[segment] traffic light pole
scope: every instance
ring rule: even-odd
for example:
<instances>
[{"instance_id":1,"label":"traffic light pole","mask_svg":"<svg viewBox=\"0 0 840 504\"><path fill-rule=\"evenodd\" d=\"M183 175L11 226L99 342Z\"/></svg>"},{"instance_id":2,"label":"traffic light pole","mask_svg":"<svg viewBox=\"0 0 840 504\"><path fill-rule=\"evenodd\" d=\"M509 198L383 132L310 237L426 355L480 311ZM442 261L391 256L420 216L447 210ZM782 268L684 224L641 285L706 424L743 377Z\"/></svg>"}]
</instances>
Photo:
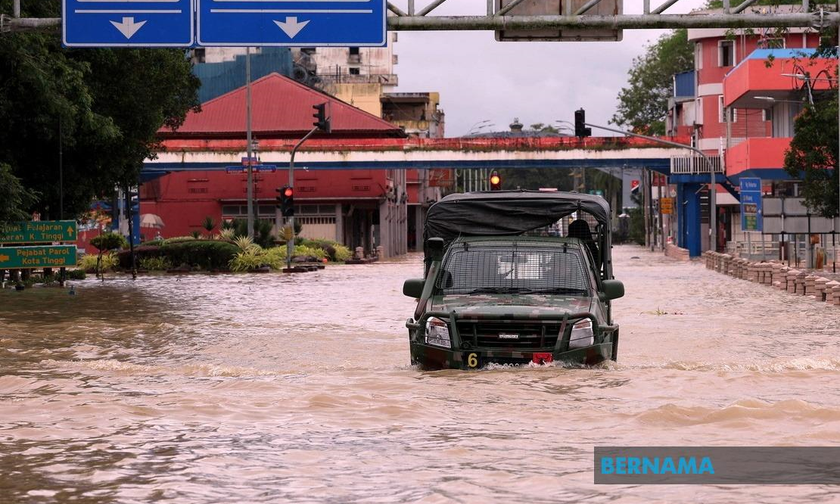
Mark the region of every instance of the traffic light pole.
<instances>
[{"instance_id":1,"label":"traffic light pole","mask_svg":"<svg viewBox=\"0 0 840 504\"><path fill-rule=\"evenodd\" d=\"M310 130L292 149L289 167L288 185L294 190L294 163L297 150L302 146L304 142L310 138L315 133L320 130L317 126ZM291 259L294 252L295 233L294 226L294 216L290 216L288 219L287 224L289 226L291 238L287 240L287 258L286 263L287 269L291 269Z\"/></svg>"},{"instance_id":2,"label":"traffic light pole","mask_svg":"<svg viewBox=\"0 0 840 504\"><path fill-rule=\"evenodd\" d=\"M710 170L710 250L715 251L717 242L716 237L717 230L716 227L716 185L717 185L714 167L710 159L701 150L691 146L670 141L617 129L587 123L584 125L594 128L640 138L670 146L687 149L696 153L704 159Z\"/></svg>"}]
</instances>

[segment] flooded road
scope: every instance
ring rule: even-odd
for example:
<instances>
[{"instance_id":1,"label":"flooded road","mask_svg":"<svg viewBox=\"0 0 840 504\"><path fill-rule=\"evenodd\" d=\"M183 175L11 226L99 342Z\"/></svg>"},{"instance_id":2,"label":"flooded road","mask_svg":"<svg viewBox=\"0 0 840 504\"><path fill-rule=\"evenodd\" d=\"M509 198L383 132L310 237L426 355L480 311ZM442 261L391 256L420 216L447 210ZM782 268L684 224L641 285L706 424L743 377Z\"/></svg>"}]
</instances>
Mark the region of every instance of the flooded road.
<instances>
[{"instance_id":1,"label":"flooded road","mask_svg":"<svg viewBox=\"0 0 840 504\"><path fill-rule=\"evenodd\" d=\"M627 295L613 304L621 330L619 362L593 369L550 367L499 368L472 372L422 372L410 367L405 319L413 312L413 300L401 296L402 280L422 274L421 256L366 266L336 266L301 276L249 275L161 277L77 282L75 297L55 288L0 292L0 502L429 502L635 502L639 500L705 502L828 502L840 500L840 488L827 486L594 486L592 448L597 445L677 446L840 445L840 309L709 271L700 264L679 263L632 247L616 247L616 276L625 282Z\"/></svg>"}]
</instances>

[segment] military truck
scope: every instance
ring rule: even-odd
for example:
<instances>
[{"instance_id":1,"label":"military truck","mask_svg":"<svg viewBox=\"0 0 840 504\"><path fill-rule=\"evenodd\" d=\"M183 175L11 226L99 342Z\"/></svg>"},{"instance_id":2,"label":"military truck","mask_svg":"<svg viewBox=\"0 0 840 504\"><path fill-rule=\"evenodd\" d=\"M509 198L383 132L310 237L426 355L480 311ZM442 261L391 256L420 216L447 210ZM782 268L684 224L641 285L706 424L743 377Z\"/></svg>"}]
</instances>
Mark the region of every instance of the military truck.
<instances>
[{"instance_id":1,"label":"military truck","mask_svg":"<svg viewBox=\"0 0 840 504\"><path fill-rule=\"evenodd\" d=\"M404 283L403 294L418 299L414 315L407 320L411 361L424 369L475 369L491 364L515 364L564 362L589 365L618 357L619 328L612 318L611 301L624 295L624 284L613 278L609 206L602 197L575 193L530 191L480 192L448 195L429 208L424 229L424 278L410 279Z\"/></svg>"}]
</instances>

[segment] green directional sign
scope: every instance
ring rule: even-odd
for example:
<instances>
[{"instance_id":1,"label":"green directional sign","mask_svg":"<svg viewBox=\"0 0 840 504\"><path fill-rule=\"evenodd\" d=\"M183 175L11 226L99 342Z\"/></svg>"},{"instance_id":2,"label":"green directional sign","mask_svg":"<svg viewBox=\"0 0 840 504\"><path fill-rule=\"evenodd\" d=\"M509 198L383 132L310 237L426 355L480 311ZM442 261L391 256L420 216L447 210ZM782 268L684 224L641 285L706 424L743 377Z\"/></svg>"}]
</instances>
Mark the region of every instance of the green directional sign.
<instances>
[{"instance_id":1,"label":"green directional sign","mask_svg":"<svg viewBox=\"0 0 840 504\"><path fill-rule=\"evenodd\" d=\"M77 225L75 221L31 221L27 222L18 222L6 224L5 229L0 230L0 243L42 243L65 242L75 242L77 237Z\"/></svg>"},{"instance_id":2,"label":"green directional sign","mask_svg":"<svg viewBox=\"0 0 840 504\"><path fill-rule=\"evenodd\" d=\"M54 268L75 266L77 259L75 245L44 245L42 246L16 247L0 247L0 269L21 269Z\"/></svg>"}]
</instances>

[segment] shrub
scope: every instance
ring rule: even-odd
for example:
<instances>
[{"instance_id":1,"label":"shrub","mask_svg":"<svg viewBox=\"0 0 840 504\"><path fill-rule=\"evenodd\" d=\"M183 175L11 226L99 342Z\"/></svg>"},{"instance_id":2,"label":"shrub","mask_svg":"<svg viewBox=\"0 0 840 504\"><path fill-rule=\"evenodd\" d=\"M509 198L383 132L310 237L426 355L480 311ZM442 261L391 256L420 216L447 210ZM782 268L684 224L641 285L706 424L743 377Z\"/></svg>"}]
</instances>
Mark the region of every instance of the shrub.
<instances>
[{"instance_id":1,"label":"shrub","mask_svg":"<svg viewBox=\"0 0 840 504\"><path fill-rule=\"evenodd\" d=\"M173 265L185 264L199 267L206 270L227 270L230 262L239 251L236 245L222 241L205 241L193 240L166 244L161 247L162 255L168 258Z\"/></svg>"},{"instance_id":2,"label":"shrub","mask_svg":"<svg viewBox=\"0 0 840 504\"><path fill-rule=\"evenodd\" d=\"M73 270L67 270L65 279L69 280L84 280L86 277L86 272L82 269L77 269Z\"/></svg>"},{"instance_id":3,"label":"shrub","mask_svg":"<svg viewBox=\"0 0 840 504\"><path fill-rule=\"evenodd\" d=\"M300 241L300 245L314 249L319 248L327 254L324 256L333 261L346 261L352 257L352 253L350 249L333 240L319 239L305 239ZM299 256L303 254L295 254Z\"/></svg>"},{"instance_id":4,"label":"shrub","mask_svg":"<svg viewBox=\"0 0 840 504\"><path fill-rule=\"evenodd\" d=\"M238 253L229 261L229 267L231 271L238 272L242 272L251 271L267 265L270 266L269 261L269 257L261 248L252 247Z\"/></svg>"},{"instance_id":5,"label":"shrub","mask_svg":"<svg viewBox=\"0 0 840 504\"><path fill-rule=\"evenodd\" d=\"M100 271L107 271L113 269L119 265L119 259L116 253L103 253L101 257ZM78 267L87 272L95 272L99 256L92 254L85 254L78 263Z\"/></svg>"},{"instance_id":6,"label":"shrub","mask_svg":"<svg viewBox=\"0 0 840 504\"><path fill-rule=\"evenodd\" d=\"M175 237L164 239L162 245L165 245L174 243L178 243L188 241L195 241L196 239L195 237L191 236L182 236L178 237Z\"/></svg>"},{"instance_id":7,"label":"shrub","mask_svg":"<svg viewBox=\"0 0 840 504\"><path fill-rule=\"evenodd\" d=\"M254 242L264 248L271 247L274 243L274 237L270 234L274 223L270 220L264 220L258 219L254 221ZM247 229L247 219L236 219L230 224L234 230L235 236L242 237L248 236Z\"/></svg>"},{"instance_id":8,"label":"shrub","mask_svg":"<svg viewBox=\"0 0 840 504\"><path fill-rule=\"evenodd\" d=\"M117 233L110 232L99 235L90 240L90 244L98 250L102 251L120 249L128 246L127 240L121 235Z\"/></svg>"},{"instance_id":9,"label":"shrub","mask_svg":"<svg viewBox=\"0 0 840 504\"><path fill-rule=\"evenodd\" d=\"M152 271L164 271L172 268L172 265L170 261L167 257L145 257L139 260L139 264L141 269Z\"/></svg>"},{"instance_id":10,"label":"shrub","mask_svg":"<svg viewBox=\"0 0 840 504\"><path fill-rule=\"evenodd\" d=\"M334 247L335 249L335 254L333 259L336 261L344 262L352 258L353 254L351 250L347 247L343 245L338 245Z\"/></svg>"},{"instance_id":11,"label":"shrub","mask_svg":"<svg viewBox=\"0 0 840 504\"><path fill-rule=\"evenodd\" d=\"M312 256L317 258L322 259L327 257L327 253L323 249L319 247L311 247L300 245L302 246L295 246L294 251L294 256Z\"/></svg>"},{"instance_id":12,"label":"shrub","mask_svg":"<svg viewBox=\"0 0 840 504\"><path fill-rule=\"evenodd\" d=\"M160 246L152 246L144 244L135 248L135 254L138 264L141 264L144 259L161 257L163 253ZM130 250L123 250L118 253L119 263L120 267L124 269L131 269L131 254Z\"/></svg>"},{"instance_id":13,"label":"shrub","mask_svg":"<svg viewBox=\"0 0 840 504\"><path fill-rule=\"evenodd\" d=\"M200 231L196 230L192 231L192 237L197 240L201 238L201 234Z\"/></svg>"}]
</instances>

